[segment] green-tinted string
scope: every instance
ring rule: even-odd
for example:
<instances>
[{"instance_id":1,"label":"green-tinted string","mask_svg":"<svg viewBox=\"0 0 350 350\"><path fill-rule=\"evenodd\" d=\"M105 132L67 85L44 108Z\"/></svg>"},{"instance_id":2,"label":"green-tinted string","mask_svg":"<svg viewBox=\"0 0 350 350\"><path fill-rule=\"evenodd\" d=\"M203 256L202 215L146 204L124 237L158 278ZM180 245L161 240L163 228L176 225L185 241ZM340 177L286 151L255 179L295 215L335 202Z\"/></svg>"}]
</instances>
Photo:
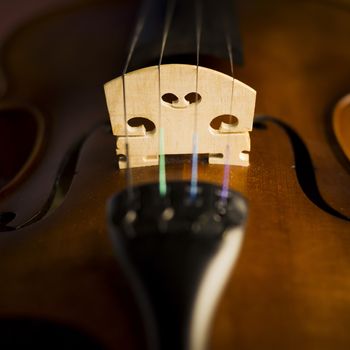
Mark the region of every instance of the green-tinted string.
<instances>
[{"instance_id":1,"label":"green-tinted string","mask_svg":"<svg viewBox=\"0 0 350 350\"><path fill-rule=\"evenodd\" d=\"M176 0L168 0L163 33L160 53L158 65L158 87L159 91L158 98L159 102L158 103L159 108L158 112L159 142L159 192L162 197L166 196L167 191L166 176L165 158L164 141L164 130L162 126L161 103L161 66L164 53L165 47L169 32L170 26L172 19L175 6Z\"/></svg>"},{"instance_id":2,"label":"green-tinted string","mask_svg":"<svg viewBox=\"0 0 350 350\"><path fill-rule=\"evenodd\" d=\"M165 162L164 141L164 132L163 128L160 128L159 141L159 191L161 196L163 197L166 195L167 191L166 175L165 166Z\"/></svg>"}]
</instances>

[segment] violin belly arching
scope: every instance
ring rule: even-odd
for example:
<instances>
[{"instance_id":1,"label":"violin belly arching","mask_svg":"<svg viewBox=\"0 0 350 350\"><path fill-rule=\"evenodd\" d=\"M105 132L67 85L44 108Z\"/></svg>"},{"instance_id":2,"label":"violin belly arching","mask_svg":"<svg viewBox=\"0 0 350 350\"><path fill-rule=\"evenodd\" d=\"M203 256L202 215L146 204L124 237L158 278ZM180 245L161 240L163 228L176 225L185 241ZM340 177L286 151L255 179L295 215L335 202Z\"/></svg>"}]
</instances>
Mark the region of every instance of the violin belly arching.
<instances>
[{"instance_id":1,"label":"violin belly arching","mask_svg":"<svg viewBox=\"0 0 350 350\"><path fill-rule=\"evenodd\" d=\"M42 8L37 0L0 1L0 114L1 156L0 173L7 183L0 188L0 350L36 349L141 350L350 350L350 159L349 127L350 105L350 2L346 0L309 1L239 0L138 0L134 1L100 0L46 0ZM31 6L43 9L5 38L8 8L17 19ZM147 13L147 3L154 6Z\"/></svg>"}]
</instances>

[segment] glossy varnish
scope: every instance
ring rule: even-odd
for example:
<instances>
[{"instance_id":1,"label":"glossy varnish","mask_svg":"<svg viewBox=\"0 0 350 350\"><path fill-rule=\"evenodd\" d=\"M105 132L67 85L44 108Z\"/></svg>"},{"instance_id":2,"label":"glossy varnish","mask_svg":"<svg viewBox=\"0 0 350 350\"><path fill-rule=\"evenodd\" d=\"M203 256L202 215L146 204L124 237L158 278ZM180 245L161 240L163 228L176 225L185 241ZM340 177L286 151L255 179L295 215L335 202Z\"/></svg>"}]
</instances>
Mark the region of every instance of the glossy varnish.
<instances>
[{"instance_id":1,"label":"glossy varnish","mask_svg":"<svg viewBox=\"0 0 350 350\"><path fill-rule=\"evenodd\" d=\"M237 78L257 90L257 113L274 117L258 120L253 130L249 167L231 167L230 186L244 195L249 201L249 216L241 256L227 286L213 322L210 349L348 349L350 345L350 223L350 177L346 160L338 156L331 126L332 108L338 100L349 92L350 68L350 8L346 2L314 2L282 3L251 2L239 4L239 15L244 46L245 66L236 69ZM114 138L104 126L93 129L81 145L76 171L69 189L60 205L47 216L21 229L1 233L0 242L0 319L7 320L15 318L49 320L81 331L108 349L143 349L144 339L140 315L125 278L115 260L106 228L106 202L111 194L124 188L124 171L117 170ZM42 79L37 86L32 79L33 65L10 73L13 80L6 98L24 97L43 112L49 110L54 119L45 122L52 127L47 144L31 173L1 199L1 211L18 211L13 227L29 220L43 205L51 190L60 159L69 152L66 143L80 133L72 125L83 125L87 119L90 127L108 118L104 105L102 84L113 78L113 64L78 84L77 90L57 73L55 85ZM8 66L15 71L18 51L29 52L30 59L35 63L25 37L36 37L35 31L44 26L59 28L59 18L83 17L90 13L88 8L84 11L67 11L30 25L13 37L7 47ZM168 159L167 174L169 179L190 179L191 166L188 159ZM220 184L224 167L200 162L199 179ZM133 169L134 184L158 180L158 167ZM66 140L54 148L53 142L62 139L65 128L59 121L68 120L83 111L87 113L69 125ZM49 184L42 183L42 187L31 187L31 182L50 175ZM52 164L56 164L51 172L45 173L44 168L50 158L49 151L54 149ZM88 75L88 71L80 68L74 78ZM89 96L94 102L90 110L86 104ZM304 147L294 139L296 134ZM295 133L288 132L287 124Z\"/></svg>"}]
</instances>

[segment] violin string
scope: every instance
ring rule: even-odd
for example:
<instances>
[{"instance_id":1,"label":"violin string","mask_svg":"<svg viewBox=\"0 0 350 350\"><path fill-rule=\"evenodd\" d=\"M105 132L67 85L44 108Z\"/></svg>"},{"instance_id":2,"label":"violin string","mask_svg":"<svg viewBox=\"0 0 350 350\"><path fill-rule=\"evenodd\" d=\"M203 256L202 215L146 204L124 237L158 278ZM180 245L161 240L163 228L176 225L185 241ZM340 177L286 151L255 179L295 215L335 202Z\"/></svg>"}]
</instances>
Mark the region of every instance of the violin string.
<instances>
[{"instance_id":1,"label":"violin string","mask_svg":"<svg viewBox=\"0 0 350 350\"><path fill-rule=\"evenodd\" d=\"M133 183L132 174L130 166L129 155L129 139L127 125L127 118L126 97L125 74L123 72L122 77L122 86L123 98L124 128L125 146L126 168L126 184L129 201L133 198L133 193L132 189Z\"/></svg>"},{"instance_id":2,"label":"violin string","mask_svg":"<svg viewBox=\"0 0 350 350\"><path fill-rule=\"evenodd\" d=\"M123 102L124 124L124 131L126 166L126 184L128 195L130 201L133 197L133 189L132 191L133 183L132 174L130 166L129 151L129 136L127 124L127 110L126 85L126 81L125 77L127 72L134 52L138 41L144 27L145 21L150 5L150 1L144 1L139 13L137 21L131 41L127 56L122 73L122 82Z\"/></svg>"},{"instance_id":3,"label":"violin string","mask_svg":"<svg viewBox=\"0 0 350 350\"><path fill-rule=\"evenodd\" d=\"M192 200L196 197L198 190L198 145L199 141L198 132L198 89L199 67L199 60L200 46L202 27L202 0L195 0L196 36L196 63L195 94L194 123L194 127L192 143L193 147L192 152L192 162L191 179L190 194Z\"/></svg>"},{"instance_id":4,"label":"violin string","mask_svg":"<svg viewBox=\"0 0 350 350\"><path fill-rule=\"evenodd\" d=\"M158 116L159 138L159 191L161 196L164 197L167 192L166 171L165 160L164 137L164 129L162 125L161 106L161 66L163 58L165 47L167 40L174 11L176 0L168 0L165 19L160 53L158 65L158 101Z\"/></svg>"},{"instance_id":5,"label":"violin string","mask_svg":"<svg viewBox=\"0 0 350 350\"><path fill-rule=\"evenodd\" d=\"M222 188L221 195L221 199L227 199L228 195L229 181L230 168L229 159L231 150L230 148L229 135L229 131L227 134L227 141L225 151L224 171ZM231 74L232 78L231 91L230 108L230 112L228 120L229 125L233 124L233 108L234 86L234 68L233 53L232 44L228 33L226 33L226 42L228 53L230 65Z\"/></svg>"}]
</instances>

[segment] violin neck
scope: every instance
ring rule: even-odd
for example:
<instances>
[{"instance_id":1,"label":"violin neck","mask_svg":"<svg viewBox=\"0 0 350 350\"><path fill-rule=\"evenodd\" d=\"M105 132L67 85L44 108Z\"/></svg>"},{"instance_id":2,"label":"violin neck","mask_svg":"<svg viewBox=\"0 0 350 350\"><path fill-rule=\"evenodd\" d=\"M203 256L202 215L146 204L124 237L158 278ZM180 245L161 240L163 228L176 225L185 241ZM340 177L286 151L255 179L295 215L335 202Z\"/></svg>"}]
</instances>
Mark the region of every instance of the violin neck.
<instances>
[{"instance_id":1,"label":"violin neck","mask_svg":"<svg viewBox=\"0 0 350 350\"><path fill-rule=\"evenodd\" d=\"M201 21L201 29L199 55L205 57L211 57L228 60L229 58L227 43L230 42L234 64L243 65L243 55L241 41L235 9L234 2L229 0L219 0L215 1L209 0L176 0L173 5L172 23L169 31L165 49L163 63L181 63L196 64L197 58L197 38L198 32L197 23L199 17ZM129 70L133 70L158 63L164 31L164 27L169 10L169 4L173 1L155 0L144 0L139 12L138 20L142 19L144 22L144 28L139 39Z\"/></svg>"}]
</instances>

